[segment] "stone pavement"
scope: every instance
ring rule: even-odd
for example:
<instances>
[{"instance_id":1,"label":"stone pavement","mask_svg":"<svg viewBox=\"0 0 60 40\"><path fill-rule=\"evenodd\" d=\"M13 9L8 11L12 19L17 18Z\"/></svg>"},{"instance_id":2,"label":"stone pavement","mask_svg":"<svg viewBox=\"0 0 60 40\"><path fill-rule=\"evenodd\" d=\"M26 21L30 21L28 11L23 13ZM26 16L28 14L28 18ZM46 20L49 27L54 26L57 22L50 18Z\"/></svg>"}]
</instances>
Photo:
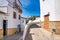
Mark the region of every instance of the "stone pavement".
<instances>
[{"instance_id":1,"label":"stone pavement","mask_svg":"<svg viewBox=\"0 0 60 40\"><path fill-rule=\"evenodd\" d=\"M22 40L23 33L17 33L13 35L8 37L7 40Z\"/></svg>"},{"instance_id":2,"label":"stone pavement","mask_svg":"<svg viewBox=\"0 0 60 40\"><path fill-rule=\"evenodd\" d=\"M39 26L35 24L34 24L30 26L30 29L29 27L26 35L25 40L60 40L60 35L58 35L52 34L52 33L47 31ZM16 34L11 36L6 39L8 40L22 40L23 34L24 33L16 33Z\"/></svg>"},{"instance_id":3,"label":"stone pavement","mask_svg":"<svg viewBox=\"0 0 60 40\"><path fill-rule=\"evenodd\" d=\"M57 35L53 33L49 32L42 28L40 28L40 31L43 35L45 39L52 40L60 40L60 35Z\"/></svg>"},{"instance_id":4,"label":"stone pavement","mask_svg":"<svg viewBox=\"0 0 60 40\"><path fill-rule=\"evenodd\" d=\"M39 27L38 25L34 24L35 25L30 25L32 26L28 29L27 34L25 40L60 40L60 35L56 35L51 33L52 32L49 32L44 29Z\"/></svg>"}]
</instances>

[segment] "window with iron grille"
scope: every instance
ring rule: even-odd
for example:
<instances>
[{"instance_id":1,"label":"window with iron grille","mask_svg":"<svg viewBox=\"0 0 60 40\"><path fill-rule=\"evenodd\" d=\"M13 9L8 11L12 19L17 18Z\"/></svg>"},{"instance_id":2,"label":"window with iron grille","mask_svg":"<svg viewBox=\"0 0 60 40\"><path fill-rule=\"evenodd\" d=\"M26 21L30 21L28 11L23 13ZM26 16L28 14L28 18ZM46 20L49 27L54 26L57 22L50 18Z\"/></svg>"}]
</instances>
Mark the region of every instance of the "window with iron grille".
<instances>
[{"instance_id":1,"label":"window with iron grille","mask_svg":"<svg viewBox=\"0 0 60 40\"><path fill-rule=\"evenodd\" d=\"M13 18L16 19L16 12L13 12Z\"/></svg>"},{"instance_id":2,"label":"window with iron grille","mask_svg":"<svg viewBox=\"0 0 60 40\"><path fill-rule=\"evenodd\" d=\"M19 18L20 21L20 14L18 18Z\"/></svg>"}]
</instances>

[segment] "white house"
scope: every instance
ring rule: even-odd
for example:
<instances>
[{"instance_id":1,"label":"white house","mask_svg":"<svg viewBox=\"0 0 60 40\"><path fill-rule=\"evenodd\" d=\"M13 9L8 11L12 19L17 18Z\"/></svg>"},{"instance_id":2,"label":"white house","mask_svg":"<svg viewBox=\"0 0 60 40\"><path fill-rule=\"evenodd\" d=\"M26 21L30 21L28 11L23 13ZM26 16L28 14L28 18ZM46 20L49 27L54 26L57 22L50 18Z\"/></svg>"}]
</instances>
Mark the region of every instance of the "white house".
<instances>
[{"instance_id":1,"label":"white house","mask_svg":"<svg viewBox=\"0 0 60 40\"><path fill-rule=\"evenodd\" d=\"M20 25L20 17L21 13L22 13L20 0L0 0L0 38L3 38L1 37L8 35L6 36L14 34L17 30L18 25Z\"/></svg>"},{"instance_id":2,"label":"white house","mask_svg":"<svg viewBox=\"0 0 60 40\"><path fill-rule=\"evenodd\" d=\"M60 34L60 0L40 0L40 5L41 13L40 17L41 15L40 19L41 17L41 26L46 29L50 31L52 31L52 29L56 29L56 33L59 34Z\"/></svg>"},{"instance_id":3,"label":"white house","mask_svg":"<svg viewBox=\"0 0 60 40\"><path fill-rule=\"evenodd\" d=\"M26 22L27 18L23 17L21 17L21 31L24 31L25 25L26 27Z\"/></svg>"},{"instance_id":4,"label":"white house","mask_svg":"<svg viewBox=\"0 0 60 40\"><path fill-rule=\"evenodd\" d=\"M36 16L36 20L41 18L40 17L40 16Z\"/></svg>"},{"instance_id":5,"label":"white house","mask_svg":"<svg viewBox=\"0 0 60 40\"><path fill-rule=\"evenodd\" d=\"M35 22L39 24L40 26L40 16L36 16L36 19L32 22Z\"/></svg>"}]
</instances>

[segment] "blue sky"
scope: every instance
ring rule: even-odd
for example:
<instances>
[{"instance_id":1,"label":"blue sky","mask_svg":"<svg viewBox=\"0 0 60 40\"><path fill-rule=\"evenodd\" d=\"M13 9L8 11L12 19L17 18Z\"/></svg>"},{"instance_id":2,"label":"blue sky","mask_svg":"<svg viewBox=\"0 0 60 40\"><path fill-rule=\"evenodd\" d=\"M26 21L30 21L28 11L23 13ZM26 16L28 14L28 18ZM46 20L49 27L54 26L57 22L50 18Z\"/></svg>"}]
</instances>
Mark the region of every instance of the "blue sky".
<instances>
[{"instance_id":1,"label":"blue sky","mask_svg":"<svg viewBox=\"0 0 60 40\"><path fill-rule=\"evenodd\" d=\"M40 11L39 0L20 0L22 4L22 15L23 17L32 16L39 16L40 15Z\"/></svg>"}]
</instances>

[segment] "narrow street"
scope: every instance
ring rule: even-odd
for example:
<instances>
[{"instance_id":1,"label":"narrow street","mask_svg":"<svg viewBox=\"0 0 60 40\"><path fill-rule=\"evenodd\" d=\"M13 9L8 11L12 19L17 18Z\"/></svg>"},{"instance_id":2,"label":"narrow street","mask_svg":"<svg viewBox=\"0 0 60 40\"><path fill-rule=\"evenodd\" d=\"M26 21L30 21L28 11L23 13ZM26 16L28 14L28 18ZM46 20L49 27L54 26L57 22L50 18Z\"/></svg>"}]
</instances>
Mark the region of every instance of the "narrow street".
<instances>
[{"instance_id":1,"label":"narrow street","mask_svg":"<svg viewBox=\"0 0 60 40\"><path fill-rule=\"evenodd\" d=\"M40 31L40 27L38 25L34 24L35 25L31 25L31 26L28 30L26 37L26 39L24 40L44 40L44 38L42 37L44 37Z\"/></svg>"},{"instance_id":2,"label":"narrow street","mask_svg":"<svg viewBox=\"0 0 60 40\"><path fill-rule=\"evenodd\" d=\"M22 40L23 33L17 33L13 35L8 37L7 40Z\"/></svg>"},{"instance_id":3,"label":"narrow street","mask_svg":"<svg viewBox=\"0 0 60 40\"><path fill-rule=\"evenodd\" d=\"M35 25L30 25L32 26L28 29L27 34L25 40L60 40L60 36L52 35L53 34L45 30L38 26L39 25L33 24Z\"/></svg>"},{"instance_id":4,"label":"narrow street","mask_svg":"<svg viewBox=\"0 0 60 40\"><path fill-rule=\"evenodd\" d=\"M25 40L60 40L60 35L54 35L56 34L52 35L52 33L47 31L36 24L32 24L30 27L30 29L29 27L26 35ZM23 40L23 33L21 32L19 33L17 33L13 35L8 37L7 40Z\"/></svg>"}]
</instances>

